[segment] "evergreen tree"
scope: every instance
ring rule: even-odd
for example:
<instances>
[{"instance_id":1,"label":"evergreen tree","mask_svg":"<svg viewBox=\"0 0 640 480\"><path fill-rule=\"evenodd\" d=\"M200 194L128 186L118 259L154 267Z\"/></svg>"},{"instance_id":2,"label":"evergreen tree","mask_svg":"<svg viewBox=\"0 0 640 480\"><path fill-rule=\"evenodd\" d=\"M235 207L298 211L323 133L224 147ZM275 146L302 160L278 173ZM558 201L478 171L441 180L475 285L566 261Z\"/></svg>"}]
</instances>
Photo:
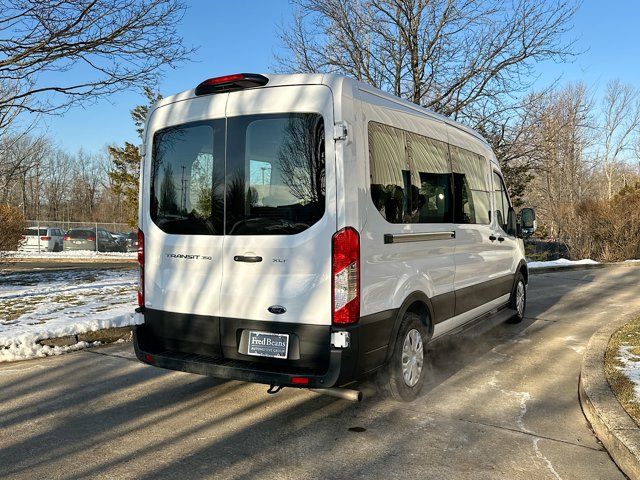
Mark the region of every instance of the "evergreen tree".
<instances>
[{"instance_id":1,"label":"evergreen tree","mask_svg":"<svg viewBox=\"0 0 640 480\"><path fill-rule=\"evenodd\" d=\"M138 191L141 160L141 153L139 147L129 142L125 142L124 147L114 146L107 147L112 163L112 168L108 174L113 192L122 200L122 210L125 216L125 221L132 227L136 227L138 219ZM131 116L136 126L136 130L141 140L143 139L145 119L150 108L158 101L162 99L161 95L145 86L144 93L148 101L147 105L140 105L131 110Z\"/></svg>"}]
</instances>

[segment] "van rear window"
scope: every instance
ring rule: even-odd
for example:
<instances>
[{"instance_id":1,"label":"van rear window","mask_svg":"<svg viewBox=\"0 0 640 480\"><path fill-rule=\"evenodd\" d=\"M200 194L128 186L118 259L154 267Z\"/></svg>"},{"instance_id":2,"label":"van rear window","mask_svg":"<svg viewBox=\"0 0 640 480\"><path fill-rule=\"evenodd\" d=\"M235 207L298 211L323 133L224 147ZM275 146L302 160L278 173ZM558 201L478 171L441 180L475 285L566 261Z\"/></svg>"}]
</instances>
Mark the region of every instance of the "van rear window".
<instances>
[{"instance_id":1,"label":"van rear window","mask_svg":"<svg viewBox=\"0 0 640 480\"><path fill-rule=\"evenodd\" d=\"M167 128L158 132L154 135L151 192L151 218L165 233L195 235L222 234L224 182L224 120L208 121Z\"/></svg>"},{"instance_id":2,"label":"van rear window","mask_svg":"<svg viewBox=\"0 0 640 480\"><path fill-rule=\"evenodd\" d=\"M282 115L259 115L230 118L228 122L226 235L276 235L295 234L303 231L323 217L325 207L325 169L324 124L321 116L316 114L286 114Z\"/></svg>"},{"instance_id":3,"label":"van rear window","mask_svg":"<svg viewBox=\"0 0 640 480\"><path fill-rule=\"evenodd\" d=\"M151 218L165 233L191 235L287 235L302 232L321 218L325 210L325 147L324 124L320 114L286 114L239 116L223 120L199 122L168 128L157 132L154 137L151 182Z\"/></svg>"}]
</instances>

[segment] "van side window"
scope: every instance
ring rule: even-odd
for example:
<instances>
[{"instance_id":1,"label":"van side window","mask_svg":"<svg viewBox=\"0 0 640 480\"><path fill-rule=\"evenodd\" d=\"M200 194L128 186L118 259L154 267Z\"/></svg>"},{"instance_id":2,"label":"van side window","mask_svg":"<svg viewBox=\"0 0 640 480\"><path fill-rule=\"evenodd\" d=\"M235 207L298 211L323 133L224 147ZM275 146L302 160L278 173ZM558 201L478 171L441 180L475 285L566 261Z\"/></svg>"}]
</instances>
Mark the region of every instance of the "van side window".
<instances>
[{"instance_id":1,"label":"van side window","mask_svg":"<svg viewBox=\"0 0 640 480\"><path fill-rule=\"evenodd\" d=\"M150 214L152 219L160 229L167 233L195 235L222 234L223 203L224 185L224 121L188 124L164 129L154 134L153 157L151 169L151 197Z\"/></svg>"},{"instance_id":2,"label":"van side window","mask_svg":"<svg viewBox=\"0 0 640 480\"><path fill-rule=\"evenodd\" d=\"M452 204L451 186L447 144L439 141L374 122L370 122L368 130L371 183L371 198L376 208L389 223L442 223L451 222Z\"/></svg>"},{"instance_id":3,"label":"van side window","mask_svg":"<svg viewBox=\"0 0 640 480\"><path fill-rule=\"evenodd\" d=\"M451 171L448 156L448 148L446 143L411 133L407 133L407 149L412 170L411 197L414 215L410 223L447 223L452 221Z\"/></svg>"},{"instance_id":4,"label":"van side window","mask_svg":"<svg viewBox=\"0 0 640 480\"><path fill-rule=\"evenodd\" d=\"M495 207L495 216L497 224L506 232L507 230L507 217L510 205L508 195L504 183L499 175L494 172L493 175L494 195Z\"/></svg>"},{"instance_id":5,"label":"van side window","mask_svg":"<svg viewBox=\"0 0 640 480\"><path fill-rule=\"evenodd\" d=\"M227 125L226 228L227 235L292 235L304 231L323 217L325 210L325 143L324 124L321 114L310 114L290 113L286 114L252 115L229 118Z\"/></svg>"},{"instance_id":6,"label":"van side window","mask_svg":"<svg viewBox=\"0 0 640 480\"><path fill-rule=\"evenodd\" d=\"M455 210L454 219L455 223L472 224L490 224L490 201L488 181L489 170L486 159L482 156L456 146L450 145L454 181L455 201Z\"/></svg>"},{"instance_id":7,"label":"van side window","mask_svg":"<svg viewBox=\"0 0 640 480\"><path fill-rule=\"evenodd\" d=\"M391 223L404 223L405 215L409 215L411 207L409 193L411 182L411 176L405 148L405 133L401 130L381 124L370 122L368 130L371 179L371 195L374 205L386 220Z\"/></svg>"}]
</instances>

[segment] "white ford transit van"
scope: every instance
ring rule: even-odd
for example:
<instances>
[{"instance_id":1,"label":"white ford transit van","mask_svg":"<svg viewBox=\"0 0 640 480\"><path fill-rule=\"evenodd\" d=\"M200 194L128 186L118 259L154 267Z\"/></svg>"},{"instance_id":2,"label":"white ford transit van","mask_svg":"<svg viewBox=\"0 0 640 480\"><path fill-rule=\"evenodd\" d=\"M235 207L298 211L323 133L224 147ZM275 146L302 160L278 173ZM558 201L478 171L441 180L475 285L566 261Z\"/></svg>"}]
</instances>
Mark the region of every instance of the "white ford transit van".
<instances>
[{"instance_id":1,"label":"white ford transit van","mask_svg":"<svg viewBox=\"0 0 640 480\"><path fill-rule=\"evenodd\" d=\"M143 152L139 221L140 307L145 322L134 330L135 349L139 360L159 367L271 385L323 389L344 385L375 370L393 397L409 401L418 394L424 380L425 344L491 314L515 321L523 319L528 277L521 232L533 233L533 211L527 211L518 224L494 154L481 136L453 121L354 80L334 75L273 75L239 74L205 80L193 90L163 99L148 114Z\"/></svg>"}]
</instances>

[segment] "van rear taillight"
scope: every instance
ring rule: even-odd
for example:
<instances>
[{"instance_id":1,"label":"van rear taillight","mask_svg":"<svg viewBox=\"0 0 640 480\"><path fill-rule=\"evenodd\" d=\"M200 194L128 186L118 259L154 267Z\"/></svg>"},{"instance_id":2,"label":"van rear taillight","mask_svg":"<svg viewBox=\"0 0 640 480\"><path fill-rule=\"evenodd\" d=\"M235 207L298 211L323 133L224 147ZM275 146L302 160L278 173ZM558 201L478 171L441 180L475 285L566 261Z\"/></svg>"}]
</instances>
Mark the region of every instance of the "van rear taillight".
<instances>
[{"instance_id":1,"label":"van rear taillight","mask_svg":"<svg viewBox=\"0 0 640 480\"><path fill-rule=\"evenodd\" d=\"M240 90L248 88L263 86L268 83L268 78L262 75L247 73L241 73L211 78L200 83L195 90L195 96Z\"/></svg>"},{"instance_id":2,"label":"van rear taillight","mask_svg":"<svg viewBox=\"0 0 640 480\"><path fill-rule=\"evenodd\" d=\"M51 240L51 237L49 236L42 236L41 235L40 240L45 241Z\"/></svg>"},{"instance_id":3,"label":"van rear taillight","mask_svg":"<svg viewBox=\"0 0 640 480\"><path fill-rule=\"evenodd\" d=\"M139 280L137 296L138 303L139 307L144 307L144 235L142 231L138 228L137 239L137 257L139 268Z\"/></svg>"},{"instance_id":4,"label":"van rear taillight","mask_svg":"<svg viewBox=\"0 0 640 480\"><path fill-rule=\"evenodd\" d=\"M332 323L336 325L346 325L358 322L360 313L360 301L359 297L360 281L360 249L358 232L353 227L345 227L332 236Z\"/></svg>"}]
</instances>

